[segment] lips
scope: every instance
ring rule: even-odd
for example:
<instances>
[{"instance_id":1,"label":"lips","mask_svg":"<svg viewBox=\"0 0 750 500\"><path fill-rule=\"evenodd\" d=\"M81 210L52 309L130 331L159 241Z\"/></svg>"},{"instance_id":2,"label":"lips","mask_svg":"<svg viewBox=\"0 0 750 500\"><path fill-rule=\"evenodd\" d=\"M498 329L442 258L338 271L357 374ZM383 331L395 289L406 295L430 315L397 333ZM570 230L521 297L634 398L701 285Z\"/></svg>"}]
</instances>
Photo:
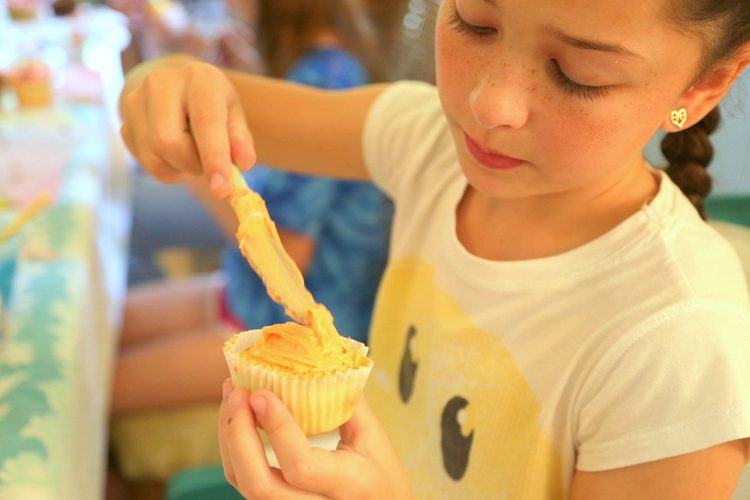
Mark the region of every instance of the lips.
<instances>
[{"instance_id":1,"label":"lips","mask_svg":"<svg viewBox=\"0 0 750 500\"><path fill-rule=\"evenodd\" d=\"M523 160L507 156L495 151L484 149L475 141L465 134L465 140L467 148L477 162L486 167L493 170L509 170L520 167L525 162Z\"/></svg>"}]
</instances>

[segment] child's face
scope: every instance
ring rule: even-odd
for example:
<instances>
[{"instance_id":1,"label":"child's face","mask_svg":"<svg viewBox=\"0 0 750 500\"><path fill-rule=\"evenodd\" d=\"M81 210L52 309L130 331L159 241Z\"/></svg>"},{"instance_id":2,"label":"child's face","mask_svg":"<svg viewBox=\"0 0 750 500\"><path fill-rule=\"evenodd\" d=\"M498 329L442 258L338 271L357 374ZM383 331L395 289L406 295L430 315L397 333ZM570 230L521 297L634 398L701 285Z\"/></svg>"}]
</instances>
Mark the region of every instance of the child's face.
<instances>
[{"instance_id":1,"label":"child's face","mask_svg":"<svg viewBox=\"0 0 750 500\"><path fill-rule=\"evenodd\" d=\"M642 164L641 149L667 117L696 75L702 47L700 41L672 29L661 13L661 0L624 3L618 0L445 0L440 9L437 32L437 79L443 107L450 123L462 168L470 184L481 193L498 198L512 198L567 192L594 192L604 189ZM506 161L491 155L483 163L476 147L524 161Z\"/></svg>"}]
</instances>

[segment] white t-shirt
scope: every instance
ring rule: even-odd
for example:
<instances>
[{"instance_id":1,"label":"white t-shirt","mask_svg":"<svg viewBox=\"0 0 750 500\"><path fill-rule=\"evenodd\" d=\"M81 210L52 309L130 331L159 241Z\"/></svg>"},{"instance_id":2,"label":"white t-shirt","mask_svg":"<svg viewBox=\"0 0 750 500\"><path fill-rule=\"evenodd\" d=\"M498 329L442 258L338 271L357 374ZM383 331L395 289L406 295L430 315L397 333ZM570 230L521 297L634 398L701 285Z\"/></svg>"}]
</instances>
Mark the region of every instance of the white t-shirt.
<instances>
[{"instance_id":1,"label":"white t-shirt","mask_svg":"<svg viewBox=\"0 0 750 500\"><path fill-rule=\"evenodd\" d=\"M546 499L566 497L574 470L599 471L661 459L750 436L750 308L746 285L736 253L698 214L669 178L662 174L660 192L647 206L601 237L574 250L546 258L508 262L489 261L469 254L456 237L456 207L467 185L455 156L453 143L434 86L405 81L391 87L376 100L368 116L363 137L366 164L374 181L396 201L389 265L378 296L370 341L375 367L367 388L368 399L384 424L412 478L418 498L472 498Z\"/></svg>"}]
</instances>

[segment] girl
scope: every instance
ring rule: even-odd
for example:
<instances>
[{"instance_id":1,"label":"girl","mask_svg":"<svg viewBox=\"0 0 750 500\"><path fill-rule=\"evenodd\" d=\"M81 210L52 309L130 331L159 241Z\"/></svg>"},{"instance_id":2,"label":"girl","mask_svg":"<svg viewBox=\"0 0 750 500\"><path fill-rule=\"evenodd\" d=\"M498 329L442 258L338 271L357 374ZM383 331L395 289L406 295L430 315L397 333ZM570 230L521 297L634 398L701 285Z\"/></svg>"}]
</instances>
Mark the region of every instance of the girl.
<instances>
[{"instance_id":1,"label":"girl","mask_svg":"<svg viewBox=\"0 0 750 500\"><path fill-rule=\"evenodd\" d=\"M617 0L445 0L438 15L436 37L437 85L396 82L334 95L246 76L180 60L163 61L159 69L131 76L122 96L123 139L157 178L168 181L189 173L207 175L217 195L224 194L231 160L247 168L257 158L291 170L372 179L396 201L389 265L380 288L371 334L374 369L363 401L351 421L341 427L341 443L334 453L311 449L278 400L267 392L226 391L219 424L225 474L242 492L255 498L392 498L420 498L728 499L747 457L750 432L750 316L748 296L736 254L700 217L701 201L708 191L709 134L717 125L717 106L750 59L750 3L745 0L661 0L629 3L626 10ZM642 148L659 127L671 133L663 144L670 165L666 173L652 168L642 157ZM269 469L254 425L265 428L282 469Z\"/></svg>"},{"instance_id":2,"label":"girl","mask_svg":"<svg viewBox=\"0 0 750 500\"><path fill-rule=\"evenodd\" d=\"M221 383L227 372L221 348L229 332L287 321L282 308L269 298L262 283L233 243L224 252L219 280L213 273L180 280L153 283L133 289L128 295L121 341L122 346L115 372L112 403L113 414L219 400ZM361 341L366 340L375 294L385 264L392 207L385 195L370 183L299 175L258 167L247 174L248 182L263 195L286 248L305 275L307 285L315 296L329 304L341 331ZM381 70L377 58L366 57L366 41L370 39L363 7L355 0L261 0L238 2L232 7L242 20L257 30L258 48L271 76L313 86L337 90L366 83L370 77L378 78ZM211 196L205 181L198 178L187 183L221 224L232 242L237 228L237 218L226 203ZM170 391L179 382L181 391Z\"/></svg>"}]
</instances>

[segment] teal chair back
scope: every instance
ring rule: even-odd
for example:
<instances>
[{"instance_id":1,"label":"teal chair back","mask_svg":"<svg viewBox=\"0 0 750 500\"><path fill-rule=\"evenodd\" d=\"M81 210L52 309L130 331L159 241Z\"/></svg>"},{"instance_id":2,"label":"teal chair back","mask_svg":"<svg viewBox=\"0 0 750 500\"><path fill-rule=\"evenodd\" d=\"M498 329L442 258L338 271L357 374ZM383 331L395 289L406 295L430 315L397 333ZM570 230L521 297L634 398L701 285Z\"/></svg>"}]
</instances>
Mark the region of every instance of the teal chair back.
<instances>
[{"instance_id":1,"label":"teal chair back","mask_svg":"<svg viewBox=\"0 0 750 500\"><path fill-rule=\"evenodd\" d=\"M222 465L213 465L187 469L174 474L168 481L164 500L240 500L244 498L225 480Z\"/></svg>"},{"instance_id":2,"label":"teal chair back","mask_svg":"<svg viewBox=\"0 0 750 500\"><path fill-rule=\"evenodd\" d=\"M718 195L710 196L706 201L706 212L710 220L720 220L750 227L750 194L746 195Z\"/></svg>"}]
</instances>

